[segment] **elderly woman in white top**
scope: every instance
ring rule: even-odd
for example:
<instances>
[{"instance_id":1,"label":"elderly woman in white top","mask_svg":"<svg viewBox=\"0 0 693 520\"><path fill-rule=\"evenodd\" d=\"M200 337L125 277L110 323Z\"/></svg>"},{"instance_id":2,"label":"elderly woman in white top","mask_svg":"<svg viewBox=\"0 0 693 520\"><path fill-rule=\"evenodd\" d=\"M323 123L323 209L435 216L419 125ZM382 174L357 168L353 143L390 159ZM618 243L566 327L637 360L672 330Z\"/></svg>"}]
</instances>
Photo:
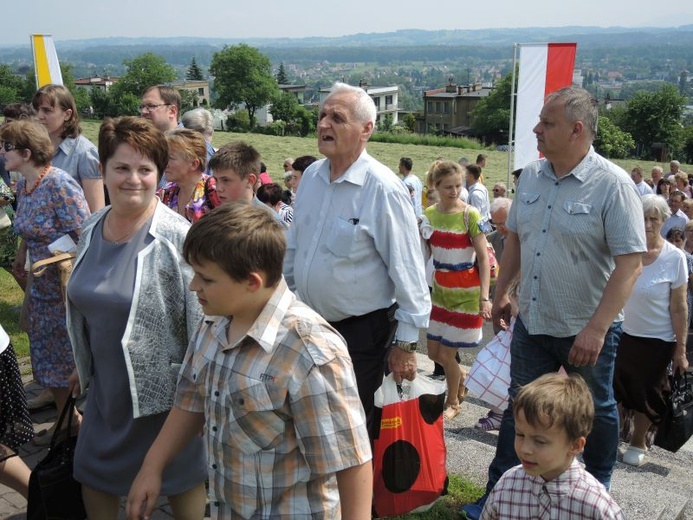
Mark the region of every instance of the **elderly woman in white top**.
<instances>
[{"instance_id":1,"label":"elderly woman in white top","mask_svg":"<svg viewBox=\"0 0 693 520\"><path fill-rule=\"evenodd\" d=\"M647 245L647 250L642 259L643 269L635 284L633 292L624 309L625 316L622 336L615 365L614 386L615 396L623 409L634 410L634 429L630 444L623 457L623 462L635 466L642 465L646 450L646 434L651 424L660 422L666 408L666 402L662 394L666 381L668 364L673 361L674 373L687 370L688 365L685 349L687 334L687 307L686 296L688 277L686 260L683 252L663 239L660 233L664 222L671 215L666 200L656 195L646 195L642 198Z\"/></svg>"}]
</instances>

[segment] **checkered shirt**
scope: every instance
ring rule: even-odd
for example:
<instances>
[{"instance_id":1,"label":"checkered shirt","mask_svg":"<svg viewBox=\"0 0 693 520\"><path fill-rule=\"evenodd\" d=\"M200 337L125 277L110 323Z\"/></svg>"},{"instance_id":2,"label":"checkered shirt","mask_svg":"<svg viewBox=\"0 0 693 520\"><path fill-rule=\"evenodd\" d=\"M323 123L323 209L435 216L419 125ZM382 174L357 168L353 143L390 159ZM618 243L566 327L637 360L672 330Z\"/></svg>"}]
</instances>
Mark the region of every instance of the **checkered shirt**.
<instances>
[{"instance_id":1,"label":"checkered shirt","mask_svg":"<svg viewBox=\"0 0 693 520\"><path fill-rule=\"evenodd\" d=\"M351 361L343 338L310 308L298 301L282 280L262 312L244 338L232 346L227 341L228 317L206 318L188 350L179 378L175 405L183 410L206 414L205 432L208 454L209 488L212 518L301 518L340 518L340 505L335 473L371 460L372 455Z\"/></svg>"},{"instance_id":2,"label":"checkered shirt","mask_svg":"<svg viewBox=\"0 0 693 520\"><path fill-rule=\"evenodd\" d=\"M555 520L624 519L622 511L603 486L593 476L586 472L577 460L573 460L571 466L554 480L547 482L540 476L531 476L525 472L521 465L512 468L504 473L490 494L481 516L481 520L526 520L530 519Z\"/></svg>"}]
</instances>

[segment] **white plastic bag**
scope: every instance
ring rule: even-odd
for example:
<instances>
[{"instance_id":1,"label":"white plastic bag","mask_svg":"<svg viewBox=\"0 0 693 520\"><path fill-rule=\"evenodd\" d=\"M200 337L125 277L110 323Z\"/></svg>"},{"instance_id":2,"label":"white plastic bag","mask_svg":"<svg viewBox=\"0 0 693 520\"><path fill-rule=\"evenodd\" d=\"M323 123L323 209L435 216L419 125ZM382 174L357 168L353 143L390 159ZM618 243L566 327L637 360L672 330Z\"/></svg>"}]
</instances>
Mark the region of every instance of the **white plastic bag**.
<instances>
[{"instance_id":1,"label":"white plastic bag","mask_svg":"<svg viewBox=\"0 0 693 520\"><path fill-rule=\"evenodd\" d=\"M376 392L374 398L375 407L382 408L386 405L417 398L418 397L425 394L438 395L445 393L447 384L443 381L436 381L420 374L412 381L403 380L401 384L401 393L391 373L383 378L383 383Z\"/></svg>"},{"instance_id":2,"label":"white plastic bag","mask_svg":"<svg viewBox=\"0 0 693 520\"><path fill-rule=\"evenodd\" d=\"M464 382L470 393L492 406L504 411L508 405L508 389L510 385L510 346L515 319L513 318L508 330L500 331L478 354Z\"/></svg>"}]
</instances>

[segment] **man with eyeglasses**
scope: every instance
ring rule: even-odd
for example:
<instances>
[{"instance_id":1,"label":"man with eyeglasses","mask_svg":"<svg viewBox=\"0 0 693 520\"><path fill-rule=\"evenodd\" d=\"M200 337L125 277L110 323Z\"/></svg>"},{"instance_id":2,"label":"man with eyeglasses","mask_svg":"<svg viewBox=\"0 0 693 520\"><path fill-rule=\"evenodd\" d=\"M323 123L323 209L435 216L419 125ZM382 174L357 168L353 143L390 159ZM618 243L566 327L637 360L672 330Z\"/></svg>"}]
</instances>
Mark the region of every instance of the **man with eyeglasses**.
<instances>
[{"instance_id":1,"label":"man with eyeglasses","mask_svg":"<svg viewBox=\"0 0 693 520\"><path fill-rule=\"evenodd\" d=\"M171 86L158 85L147 88L143 93L140 108L141 117L151 120L156 127L163 132L169 131L181 126L178 121L180 111L181 99L179 91Z\"/></svg>"}]
</instances>

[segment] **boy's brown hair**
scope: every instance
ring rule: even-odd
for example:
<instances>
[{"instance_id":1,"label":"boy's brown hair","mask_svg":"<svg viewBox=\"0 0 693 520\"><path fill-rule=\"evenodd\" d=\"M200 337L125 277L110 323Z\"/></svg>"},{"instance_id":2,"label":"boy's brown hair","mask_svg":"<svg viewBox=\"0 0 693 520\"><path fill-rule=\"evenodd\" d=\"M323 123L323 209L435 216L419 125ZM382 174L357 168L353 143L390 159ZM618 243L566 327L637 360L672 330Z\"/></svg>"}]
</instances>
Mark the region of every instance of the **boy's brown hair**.
<instances>
[{"instance_id":1,"label":"boy's brown hair","mask_svg":"<svg viewBox=\"0 0 693 520\"><path fill-rule=\"evenodd\" d=\"M266 278L265 283L267 287L274 287L281 280L286 247L285 232L268 210L243 201L224 203L193 224L186 237L183 248L184 259L189 263L214 262L235 281L244 281L253 273L263 273Z\"/></svg>"},{"instance_id":2,"label":"boy's brown hair","mask_svg":"<svg viewBox=\"0 0 693 520\"><path fill-rule=\"evenodd\" d=\"M594 416L594 406L591 393L582 377L576 373L568 376L560 374L546 374L523 387L513 401L513 412L516 417L521 410L527 422L533 427L540 426L550 428L556 425L563 428L571 442L575 441L581 437L585 437L591 432Z\"/></svg>"},{"instance_id":3,"label":"boy's brown hair","mask_svg":"<svg viewBox=\"0 0 693 520\"><path fill-rule=\"evenodd\" d=\"M232 169L240 178L244 180L251 174L259 175L261 166L261 158L259 152L252 146L240 141L232 141L221 147L211 158L208 166L210 170L217 170Z\"/></svg>"}]
</instances>

